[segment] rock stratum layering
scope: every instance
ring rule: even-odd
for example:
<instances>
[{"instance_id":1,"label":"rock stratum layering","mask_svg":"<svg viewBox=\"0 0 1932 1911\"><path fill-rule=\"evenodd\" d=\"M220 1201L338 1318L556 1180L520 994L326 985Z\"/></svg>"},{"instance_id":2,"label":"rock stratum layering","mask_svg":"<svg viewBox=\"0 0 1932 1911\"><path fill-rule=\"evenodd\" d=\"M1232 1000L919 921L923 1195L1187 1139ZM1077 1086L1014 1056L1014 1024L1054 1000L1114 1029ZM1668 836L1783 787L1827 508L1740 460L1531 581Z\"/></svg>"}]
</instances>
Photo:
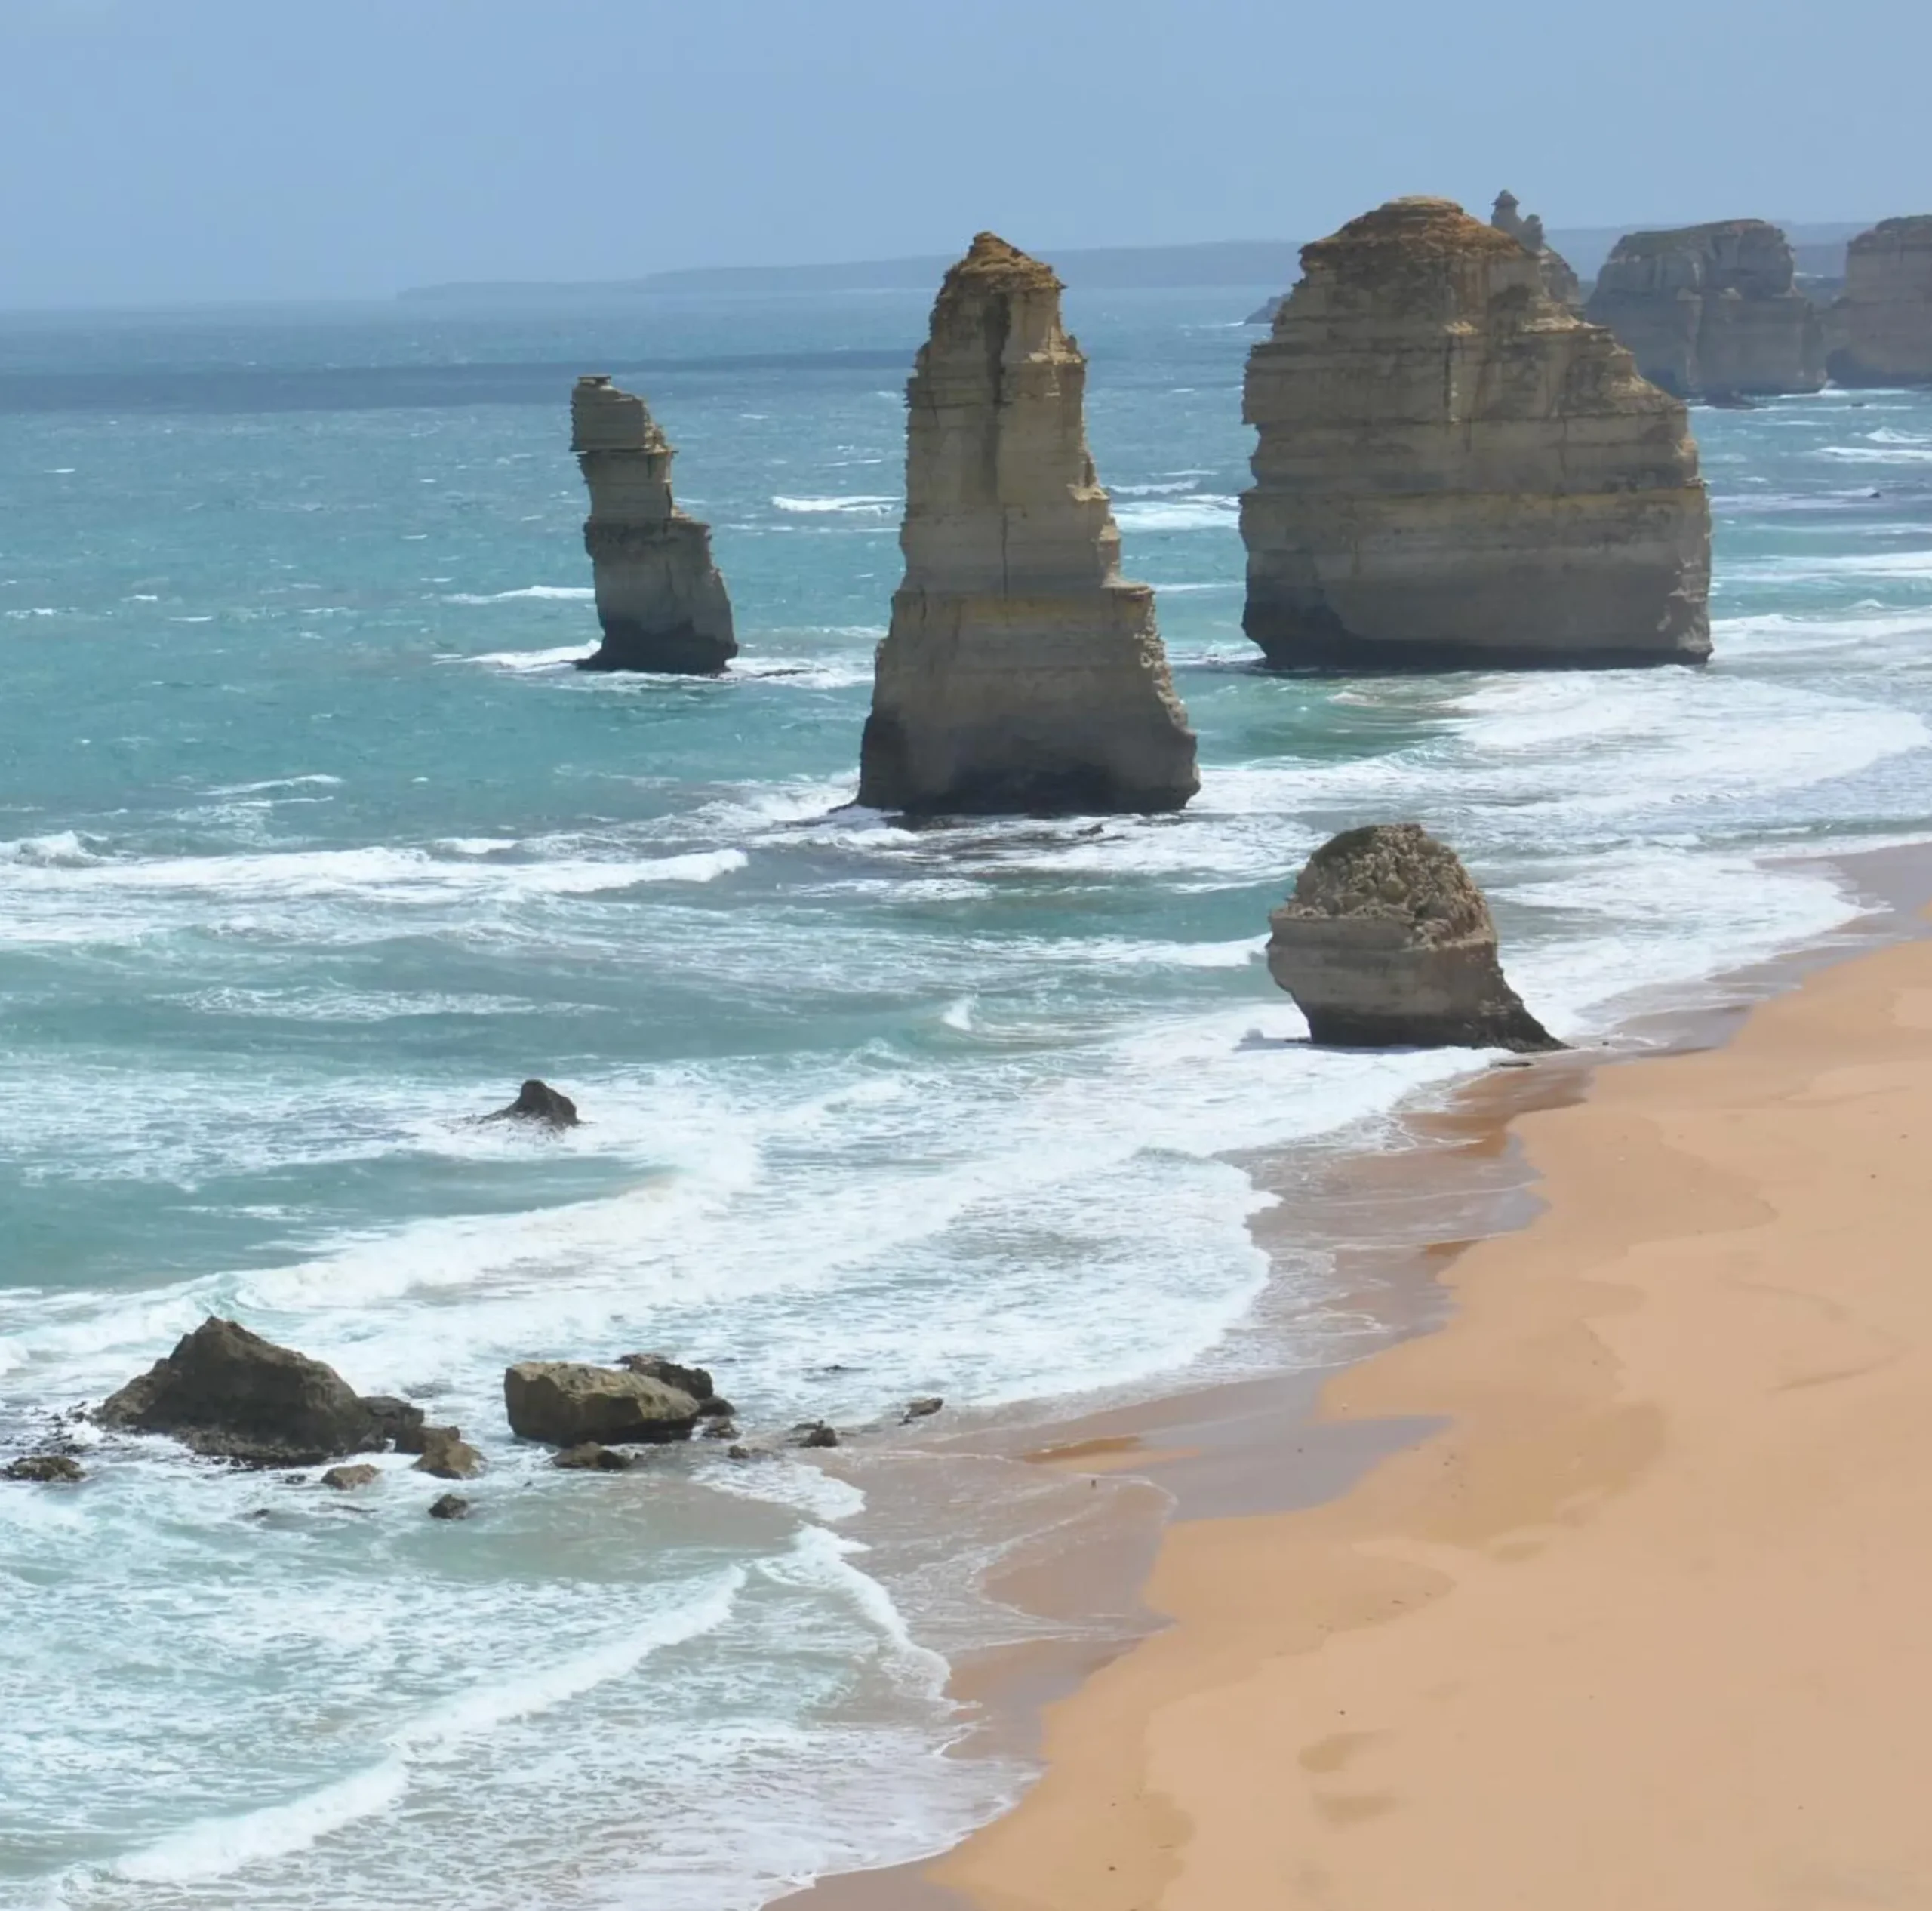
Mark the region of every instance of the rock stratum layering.
<instances>
[{"instance_id":1,"label":"rock stratum layering","mask_svg":"<svg viewBox=\"0 0 1932 1911\"><path fill-rule=\"evenodd\" d=\"M585 546L592 562L602 645L580 668L715 675L737 652L728 595L711 555L709 527L678 512L672 499L669 475L675 451L640 398L616 388L607 376L580 378L572 395L573 448L589 493L591 509L584 528Z\"/></svg>"},{"instance_id":2,"label":"rock stratum layering","mask_svg":"<svg viewBox=\"0 0 1932 1911\"><path fill-rule=\"evenodd\" d=\"M1734 220L1671 230L1630 233L1617 242L1595 281L1585 315L1609 328L1632 352L1642 374L1669 392L1686 398L1816 392L1826 381L1823 324L1816 305L1796 288L1792 251L1783 230L1761 220Z\"/></svg>"},{"instance_id":3,"label":"rock stratum layering","mask_svg":"<svg viewBox=\"0 0 1932 1911\"><path fill-rule=\"evenodd\" d=\"M1932 383L1932 214L1888 219L1854 238L1848 248L1844 294L1832 308L1830 374L1838 383L1849 386Z\"/></svg>"},{"instance_id":4,"label":"rock stratum layering","mask_svg":"<svg viewBox=\"0 0 1932 1911\"><path fill-rule=\"evenodd\" d=\"M876 660L874 694L861 749L860 804L915 814L1146 813L1180 808L1198 788L1195 741L1171 682L1149 587L1121 580L1118 533L1088 449L1084 422L1084 358L1060 323L1060 283L1050 268L986 232L946 275L908 389L907 504L900 540L906 568Z\"/></svg>"},{"instance_id":5,"label":"rock stratum layering","mask_svg":"<svg viewBox=\"0 0 1932 1911\"><path fill-rule=\"evenodd\" d=\"M1700 662L1709 654L1709 512L1684 405L1646 382L1614 337L1549 296L1538 260L1517 240L1440 198L1406 198L1387 204L1302 251L1303 274L1247 362L1244 417L1259 432L1241 520L1249 559L1244 629L1278 666L1335 668L1521 667Z\"/></svg>"},{"instance_id":6,"label":"rock stratum layering","mask_svg":"<svg viewBox=\"0 0 1932 1911\"><path fill-rule=\"evenodd\" d=\"M1500 1047L1525 1052L1561 1047L1526 1008L1502 974L1495 927L1483 894L1454 853L1415 823L1367 826L1334 837L1308 860L1287 903L1270 915L1269 973L1303 1011L1315 1043L1343 1047Z\"/></svg>"}]
</instances>

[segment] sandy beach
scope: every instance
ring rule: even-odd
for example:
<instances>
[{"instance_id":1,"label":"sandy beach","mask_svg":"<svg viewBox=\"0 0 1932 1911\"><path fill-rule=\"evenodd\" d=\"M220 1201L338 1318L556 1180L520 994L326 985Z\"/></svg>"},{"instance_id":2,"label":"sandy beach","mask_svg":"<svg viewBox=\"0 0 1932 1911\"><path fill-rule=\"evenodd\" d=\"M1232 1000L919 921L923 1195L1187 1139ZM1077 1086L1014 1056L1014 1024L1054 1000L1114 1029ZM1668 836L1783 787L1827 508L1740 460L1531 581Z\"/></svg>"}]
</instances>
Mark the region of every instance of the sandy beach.
<instances>
[{"instance_id":1,"label":"sandy beach","mask_svg":"<svg viewBox=\"0 0 1932 1911\"><path fill-rule=\"evenodd\" d=\"M1134 1911L1266 1903L1376 1911L1839 1906L1932 1903L1932 1832L1919 1805L1918 1757L1932 1713L1932 1658L1920 1641L1932 1518L1932 1291L1922 1277L1925 1135L1932 1131L1932 944L1897 945L1810 975L1792 993L1758 1008L1724 1048L1598 1071L1581 1100L1514 1118L1546 1208L1527 1228L1471 1247L1446 1270L1453 1318L1333 1378L1320 1409L1331 1425L1433 1421L1438 1429L1376 1460L1352 1488L1321 1505L1257 1516L1180 1518L1162 1538L1146 1598L1171 1623L1098 1672L1047 1714L1045 1776L1017 1808L929 1869L924 1881L992 1910Z\"/></svg>"}]
</instances>

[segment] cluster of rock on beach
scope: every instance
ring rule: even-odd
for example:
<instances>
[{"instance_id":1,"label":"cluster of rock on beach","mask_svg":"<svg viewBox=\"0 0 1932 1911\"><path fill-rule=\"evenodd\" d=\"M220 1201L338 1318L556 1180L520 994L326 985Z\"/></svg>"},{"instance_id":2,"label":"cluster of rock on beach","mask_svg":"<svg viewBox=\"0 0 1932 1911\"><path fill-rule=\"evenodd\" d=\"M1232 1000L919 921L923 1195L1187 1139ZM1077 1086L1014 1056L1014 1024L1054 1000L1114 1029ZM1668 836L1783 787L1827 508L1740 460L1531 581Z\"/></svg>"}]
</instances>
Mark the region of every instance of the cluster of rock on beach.
<instances>
[{"instance_id":1,"label":"cluster of rock on beach","mask_svg":"<svg viewBox=\"0 0 1932 1911\"><path fill-rule=\"evenodd\" d=\"M109 1433L167 1436L202 1457L256 1469L309 1468L389 1451L414 1456L413 1470L445 1481L470 1481L486 1471L485 1457L455 1426L430 1423L423 1408L400 1396L360 1395L329 1365L264 1339L234 1320L211 1316L180 1340L172 1351L102 1402L88 1417ZM729 1457L745 1460L771 1454L772 1444L740 1445L735 1407L718 1392L709 1371L657 1354L629 1353L610 1364L534 1359L509 1365L503 1380L505 1420L515 1439L552 1448L554 1466L566 1470L623 1471L635 1464L638 1448L688 1441L695 1434L727 1442ZM70 1440L16 1457L0 1469L0 1479L46 1485L76 1484L86 1477L81 1448ZM375 1485L383 1470L365 1463L328 1465L318 1484L346 1492ZM808 1449L839 1446L841 1433L820 1419L793 1423L783 1442ZM941 1398L923 1396L897 1410L903 1424L923 1420L942 1410ZM428 1509L439 1519L466 1516L469 1502L446 1494Z\"/></svg>"}]
</instances>

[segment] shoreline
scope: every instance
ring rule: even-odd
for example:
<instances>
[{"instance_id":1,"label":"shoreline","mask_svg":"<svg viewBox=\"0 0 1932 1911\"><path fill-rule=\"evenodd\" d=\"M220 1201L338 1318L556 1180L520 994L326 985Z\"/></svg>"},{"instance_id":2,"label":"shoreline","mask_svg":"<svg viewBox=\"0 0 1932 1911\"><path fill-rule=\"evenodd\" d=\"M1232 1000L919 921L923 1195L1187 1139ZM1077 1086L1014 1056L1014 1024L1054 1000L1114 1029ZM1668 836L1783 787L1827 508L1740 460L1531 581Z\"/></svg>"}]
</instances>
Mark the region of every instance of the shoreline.
<instances>
[{"instance_id":1,"label":"shoreline","mask_svg":"<svg viewBox=\"0 0 1932 1911\"><path fill-rule=\"evenodd\" d=\"M1549 1204L1540 1164L1524 1143L1538 1119L1587 1105L1620 1066L1721 1054L1768 1008L1795 998L1813 981L1932 935L1921 912L1932 904L1932 842L1817 859L1838 872L1861 905L1838 930L1767 961L1710 977L1703 1000L1672 1002L1638 1012L1597 1046L1472 1071L1397 1112L1403 1143L1327 1162L1326 1172L1386 1226L1391 1207L1413 1210L1407 1233L1340 1250L1352 1297L1374 1309L1365 1346L1339 1363L1204 1383L1005 1432L984 1427L931 1445L941 1450L999 1451L1060 1474L1143 1488L1137 1532L1118 1518L1083 1542L1017 1549L986 1590L1040 1617L1132 1612L1109 1639L1051 1639L966 1653L955 1658L949 1691L979 1715L949 1757L1020 1751L1039 1768L1017 1801L989 1823L931 1857L864 1871L833 1873L768 1903L786 1911L1004 1911L1072 1901L1051 1891L1036 1900L1008 1876L989 1888L982 1855L1052 1811L1035 1802L1069 1759L1057 1743L1061 1719L1099 1709L1095 1688L1131 1678L1133 1666L1189 1623L1159 1592L1179 1536L1194 1528L1270 1525L1345 1505L1382 1469L1454 1434L1441 1414L1336 1412L1331 1395L1392 1354L1432 1343L1456 1326L1464 1261L1500 1242L1520 1242L1544 1222ZM1266 1309L1300 1214L1270 1174L1297 1158L1292 1148L1241 1156L1260 1188L1278 1197L1250 1224L1278 1271L1255 1306Z\"/></svg>"}]
</instances>

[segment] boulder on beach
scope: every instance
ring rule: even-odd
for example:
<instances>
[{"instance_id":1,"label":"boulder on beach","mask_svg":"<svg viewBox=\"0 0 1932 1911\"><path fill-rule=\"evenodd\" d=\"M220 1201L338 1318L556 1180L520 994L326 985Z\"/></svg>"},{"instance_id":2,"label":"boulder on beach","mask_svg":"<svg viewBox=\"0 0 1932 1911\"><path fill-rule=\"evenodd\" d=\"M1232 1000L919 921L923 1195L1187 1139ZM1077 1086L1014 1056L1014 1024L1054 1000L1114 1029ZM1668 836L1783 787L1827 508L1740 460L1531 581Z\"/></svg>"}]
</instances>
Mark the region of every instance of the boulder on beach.
<instances>
[{"instance_id":1,"label":"boulder on beach","mask_svg":"<svg viewBox=\"0 0 1932 1911\"><path fill-rule=\"evenodd\" d=\"M540 1079L534 1078L524 1081L513 1103L483 1119L489 1120L517 1120L543 1123L558 1129L579 1125L580 1119L574 1101Z\"/></svg>"},{"instance_id":2,"label":"boulder on beach","mask_svg":"<svg viewBox=\"0 0 1932 1911\"><path fill-rule=\"evenodd\" d=\"M1484 897L1454 852L1414 823L1369 826L1340 834L1315 853L1300 874L1290 901L1272 913L1267 960L1271 975L1303 1010L1315 1042L1337 1048L1472 1047L1535 1051L1561 1048L1507 984L1500 964L1497 933Z\"/></svg>"},{"instance_id":3,"label":"boulder on beach","mask_svg":"<svg viewBox=\"0 0 1932 1911\"><path fill-rule=\"evenodd\" d=\"M627 1371L646 1376L685 1392L702 1406L716 1398L713 1377L708 1370L694 1365L683 1365L657 1352L632 1352L619 1356L616 1365Z\"/></svg>"},{"instance_id":4,"label":"boulder on beach","mask_svg":"<svg viewBox=\"0 0 1932 1911\"><path fill-rule=\"evenodd\" d=\"M473 1478L484 1469L485 1460L480 1451L463 1439L460 1429L454 1426L429 1426L423 1428L420 1457L414 1462L413 1469L438 1478L455 1479Z\"/></svg>"},{"instance_id":5,"label":"boulder on beach","mask_svg":"<svg viewBox=\"0 0 1932 1911\"><path fill-rule=\"evenodd\" d=\"M645 1374L585 1363L529 1361L509 1367L504 1377L505 1402L509 1424L517 1436L568 1449L589 1442L606 1445L663 1443L690 1439L699 1417L699 1404L690 1394Z\"/></svg>"},{"instance_id":6,"label":"boulder on beach","mask_svg":"<svg viewBox=\"0 0 1932 1911\"><path fill-rule=\"evenodd\" d=\"M319 1484L337 1491L350 1491L374 1483L380 1477L379 1469L366 1463L332 1466L321 1476Z\"/></svg>"},{"instance_id":7,"label":"boulder on beach","mask_svg":"<svg viewBox=\"0 0 1932 1911\"><path fill-rule=\"evenodd\" d=\"M63 1454L41 1454L19 1457L0 1469L0 1478L14 1482L47 1484L75 1484L86 1479L85 1470L75 1459Z\"/></svg>"},{"instance_id":8,"label":"boulder on beach","mask_svg":"<svg viewBox=\"0 0 1932 1911\"><path fill-rule=\"evenodd\" d=\"M379 1417L331 1366L262 1338L232 1320L211 1317L177 1343L172 1352L102 1402L94 1417L103 1426L137 1432L168 1434L199 1454L259 1466L306 1465L385 1447L387 1437Z\"/></svg>"},{"instance_id":9,"label":"boulder on beach","mask_svg":"<svg viewBox=\"0 0 1932 1911\"><path fill-rule=\"evenodd\" d=\"M862 739L860 805L924 815L1153 812L1180 809L1198 789L1195 740L1174 688L1155 620L1153 590L1121 577L1119 534L1088 450L1084 420L1084 356L1061 325L1060 284L1051 268L989 232L946 274L909 386L906 513L900 538L906 567L875 661L873 700Z\"/></svg>"},{"instance_id":10,"label":"boulder on beach","mask_svg":"<svg viewBox=\"0 0 1932 1911\"><path fill-rule=\"evenodd\" d=\"M607 375L580 378L572 396L573 445L591 500L583 539L591 562L603 644L580 668L711 675L723 671L737 651L728 595L712 556L709 527L676 509L669 476L675 451L639 396L618 389Z\"/></svg>"},{"instance_id":11,"label":"boulder on beach","mask_svg":"<svg viewBox=\"0 0 1932 1911\"><path fill-rule=\"evenodd\" d=\"M420 1452L425 1416L422 1409L405 1399L390 1396L362 1396L362 1403L374 1420L379 1434L399 1452Z\"/></svg>"},{"instance_id":12,"label":"boulder on beach","mask_svg":"<svg viewBox=\"0 0 1932 1911\"><path fill-rule=\"evenodd\" d=\"M552 1457L552 1466L564 1470L617 1471L629 1469L635 1463L635 1456L591 1441L560 1451Z\"/></svg>"}]
</instances>

